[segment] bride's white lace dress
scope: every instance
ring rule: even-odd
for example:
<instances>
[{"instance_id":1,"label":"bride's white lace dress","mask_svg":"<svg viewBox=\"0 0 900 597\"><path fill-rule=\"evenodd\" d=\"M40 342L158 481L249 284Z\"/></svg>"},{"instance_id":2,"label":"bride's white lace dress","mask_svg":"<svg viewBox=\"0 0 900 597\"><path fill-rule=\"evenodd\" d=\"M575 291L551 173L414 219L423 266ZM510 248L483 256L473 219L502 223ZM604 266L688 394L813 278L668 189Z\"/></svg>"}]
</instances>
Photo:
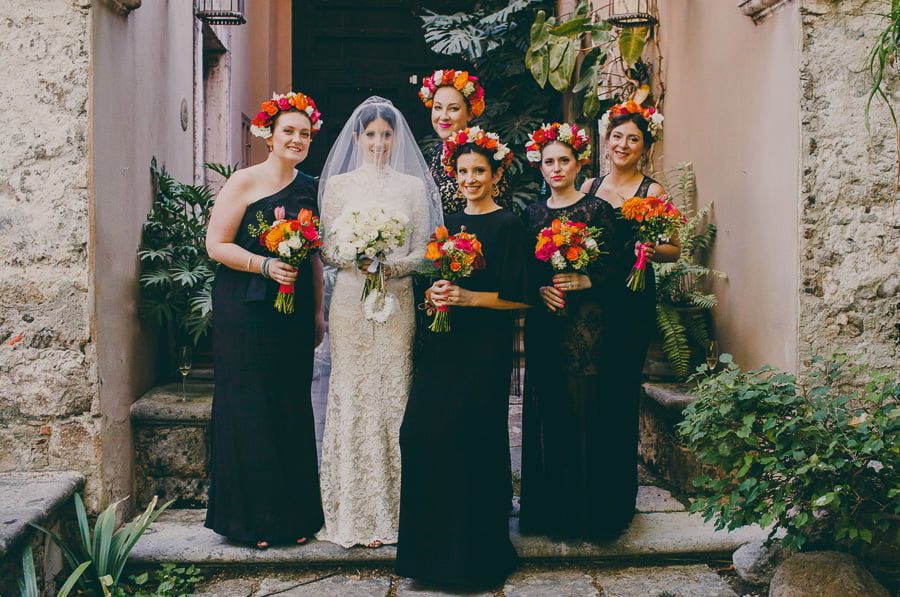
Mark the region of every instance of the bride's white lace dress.
<instances>
[{"instance_id":1,"label":"bride's white lace dress","mask_svg":"<svg viewBox=\"0 0 900 597\"><path fill-rule=\"evenodd\" d=\"M366 164L356 170L331 177L323 191L321 212L324 234L321 255L325 262L339 268L332 292L328 323L332 366L330 375L320 471L320 480L325 523L317 538L348 547L358 544L366 545L376 540L386 543L396 543L398 530L400 474L399 431L406 405L411 377L411 349L414 332L415 301L410 275L421 262L430 232L424 185L420 179L400 173L388 167ZM370 204L374 202L402 210L410 218L406 243L386 257L392 273L386 284L386 292L396 295L397 303L386 323L378 324L364 319L361 297L365 277L353 262L339 259L330 225L348 206Z\"/></svg>"}]
</instances>

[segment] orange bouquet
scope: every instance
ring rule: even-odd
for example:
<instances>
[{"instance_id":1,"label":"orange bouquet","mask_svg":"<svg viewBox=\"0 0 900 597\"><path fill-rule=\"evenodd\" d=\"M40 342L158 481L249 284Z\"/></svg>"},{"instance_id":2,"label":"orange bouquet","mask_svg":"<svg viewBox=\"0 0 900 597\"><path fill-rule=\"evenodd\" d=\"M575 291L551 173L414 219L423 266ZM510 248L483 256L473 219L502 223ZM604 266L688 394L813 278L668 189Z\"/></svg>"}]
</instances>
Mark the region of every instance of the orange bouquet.
<instances>
[{"instance_id":1,"label":"orange bouquet","mask_svg":"<svg viewBox=\"0 0 900 597\"><path fill-rule=\"evenodd\" d=\"M248 225L250 235L259 238L259 243L283 262L296 267L310 256L313 250L321 246L322 242L319 230L319 220L309 209L301 209L296 219L286 219L284 206L275 207L275 221L271 224L266 223L261 212L257 212L258 226ZM281 313L289 314L294 311L294 283L288 285L280 284L274 307Z\"/></svg>"},{"instance_id":2,"label":"orange bouquet","mask_svg":"<svg viewBox=\"0 0 900 597\"><path fill-rule=\"evenodd\" d=\"M484 268L485 264L481 244L474 234L465 232L465 225L458 234L451 236L445 226L437 226L426 247L425 259L433 265L436 273L442 279L452 282L471 275L473 271ZM433 332L450 332L448 307L444 304L436 306L434 318L429 328Z\"/></svg>"},{"instance_id":3,"label":"orange bouquet","mask_svg":"<svg viewBox=\"0 0 900 597\"><path fill-rule=\"evenodd\" d=\"M642 291L645 286L645 270L647 263L646 248L648 244L660 241L667 241L677 231L678 225L684 222L685 218L666 196L658 197L649 196L644 198L634 197L625 201L620 208L623 218L636 222L638 229L635 247L637 257L625 284L633 291Z\"/></svg>"},{"instance_id":4,"label":"orange bouquet","mask_svg":"<svg viewBox=\"0 0 900 597\"><path fill-rule=\"evenodd\" d=\"M563 222L555 218L549 227L542 229L538 235L534 253L536 258L541 261L548 262L554 270L559 272L568 271L583 272L589 264L596 260L601 254L599 242L600 230L595 227L589 227L583 222L568 221ZM565 308L555 311L560 315L565 315Z\"/></svg>"}]
</instances>

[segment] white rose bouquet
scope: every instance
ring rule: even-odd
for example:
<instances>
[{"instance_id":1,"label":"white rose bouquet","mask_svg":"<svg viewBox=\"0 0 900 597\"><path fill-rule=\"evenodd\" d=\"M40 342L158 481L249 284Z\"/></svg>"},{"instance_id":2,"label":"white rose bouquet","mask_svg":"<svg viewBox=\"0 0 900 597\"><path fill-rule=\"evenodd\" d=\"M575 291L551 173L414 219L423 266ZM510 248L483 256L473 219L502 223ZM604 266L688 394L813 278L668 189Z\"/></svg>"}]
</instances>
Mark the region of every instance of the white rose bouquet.
<instances>
[{"instance_id":1,"label":"white rose bouquet","mask_svg":"<svg viewBox=\"0 0 900 597\"><path fill-rule=\"evenodd\" d=\"M366 319L383 324L392 311L397 299L385 293L384 265L386 256L403 244L407 235L408 216L398 210L378 204L347 207L334 222L336 249L339 259L353 259L359 264L364 258L371 261L367 269L367 275L361 299Z\"/></svg>"}]
</instances>

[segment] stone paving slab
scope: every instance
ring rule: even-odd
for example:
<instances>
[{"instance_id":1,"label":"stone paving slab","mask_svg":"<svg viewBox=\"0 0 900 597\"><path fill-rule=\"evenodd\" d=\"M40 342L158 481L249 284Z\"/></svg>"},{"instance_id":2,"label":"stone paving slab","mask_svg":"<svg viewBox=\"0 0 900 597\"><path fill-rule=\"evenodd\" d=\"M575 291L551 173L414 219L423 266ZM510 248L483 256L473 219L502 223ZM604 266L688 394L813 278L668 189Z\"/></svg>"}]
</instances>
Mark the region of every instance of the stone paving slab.
<instances>
[{"instance_id":1,"label":"stone paving slab","mask_svg":"<svg viewBox=\"0 0 900 597\"><path fill-rule=\"evenodd\" d=\"M71 496L83 486L84 478L82 474L72 471L58 472L18 472L0 473L0 559L26 536L29 530L28 523L42 524L54 514L56 510L67 502Z\"/></svg>"},{"instance_id":2,"label":"stone paving slab","mask_svg":"<svg viewBox=\"0 0 900 597\"><path fill-rule=\"evenodd\" d=\"M132 421L139 424L164 424L177 423L195 425L206 425L210 420L213 389L215 385L210 381L197 381L188 381L182 394L182 383L173 383L155 387L133 403L130 410Z\"/></svg>"},{"instance_id":3,"label":"stone paving slab","mask_svg":"<svg viewBox=\"0 0 900 597\"><path fill-rule=\"evenodd\" d=\"M503 590L505 597L544 597L555 595L570 597L597 597L600 593L594 585L592 577L588 574L578 571L564 571L528 572L514 573L507 581Z\"/></svg>"},{"instance_id":4,"label":"stone paving slab","mask_svg":"<svg viewBox=\"0 0 900 597\"><path fill-rule=\"evenodd\" d=\"M295 581L270 578L263 580L253 597L268 597L276 594L282 597L385 597L390 589L391 582L390 577L362 578L340 575L311 581Z\"/></svg>"},{"instance_id":5,"label":"stone paving slab","mask_svg":"<svg viewBox=\"0 0 900 597\"><path fill-rule=\"evenodd\" d=\"M665 409L680 412L691 403L696 400L696 397L690 393L690 387L688 384L676 383L644 383L642 387L646 395Z\"/></svg>"},{"instance_id":6,"label":"stone paving slab","mask_svg":"<svg viewBox=\"0 0 900 597\"><path fill-rule=\"evenodd\" d=\"M404 578L397 581L396 592L396 597L492 597L494 593L488 592L461 592L445 590L437 587L422 584L408 578Z\"/></svg>"},{"instance_id":7,"label":"stone paving slab","mask_svg":"<svg viewBox=\"0 0 900 597\"><path fill-rule=\"evenodd\" d=\"M557 542L541 537L519 535L517 518L510 519L512 540L520 556L527 561L586 559L604 561L640 558L648 563L655 558L716 556L727 557L741 545L766 536L766 532L757 527L747 527L730 532L715 530L712 524L704 523L701 517L683 512L637 513L630 527L617 539L602 543L574 542ZM328 542L313 541L303 546L275 546L262 551L249 546L232 543L201 525L206 512L202 510L167 511L145 534L132 551L131 563L142 565L168 562L207 565L310 565L360 563L393 563L396 547L388 546L373 550L361 547L346 549Z\"/></svg>"},{"instance_id":8,"label":"stone paving slab","mask_svg":"<svg viewBox=\"0 0 900 597\"><path fill-rule=\"evenodd\" d=\"M685 511L686 509L684 505L673 497L669 491L658 487L642 485L638 487L638 492L636 500L636 512L668 512Z\"/></svg>"},{"instance_id":9,"label":"stone paving slab","mask_svg":"<svg viewBox=\"0 0 900 597\"><path fill-rule=\"evenodd\" d=\"M604 597L654 597L665 591L677 597L737 597L736 593L730 588L726 581L705 565L690 565L689 566L637 567L601 571L596 574L597 583L603 588Z\"/></svg>"}]
</instances>

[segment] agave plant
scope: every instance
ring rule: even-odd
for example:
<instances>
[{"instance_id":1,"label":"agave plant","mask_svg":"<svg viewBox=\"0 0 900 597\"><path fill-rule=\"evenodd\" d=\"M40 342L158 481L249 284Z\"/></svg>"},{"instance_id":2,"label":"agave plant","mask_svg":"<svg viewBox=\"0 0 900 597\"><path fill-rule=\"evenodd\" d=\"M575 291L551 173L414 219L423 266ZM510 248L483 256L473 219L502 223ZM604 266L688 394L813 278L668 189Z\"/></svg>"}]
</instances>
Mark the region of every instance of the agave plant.
<instances>
[{"instance_id":1,"label":"agave plant","mask_svg":"<svg viewBox=\"0 0 900 597\"><path fill-rule=\"evenodd\" d=\"M67 565L72 572L70 579L75 576L73 583L87 594L109 596L110 590L118 584L131 550L146 530L175 500L169 501L157 509L157 496L153 498L143 513L116 530L116 509L122 500L109 505L98 517L92 530L80 495L76 492L74 499L80 541L74 549L70 548L57 534L41 526L30 523L33 527L48 535L61 550Z\"/></svg>"},{"instance_id":2,"label":"agave plant","mask_svg":"<svg viewBox=\"0 0 900 597\"><path fill-rule=\"evenodd\" d=\"M25 547L22 557L23 577L18 581L21 597L41 597L41 592L39 592L31 545ZM65 597L69 594L91 563L90 561L85 561L73 570L60 589L57 593L57 597Z\"/></svg>"},{"instance_id":3,"label":"agave plant","mask_svg":"<svg viewBox=\"0 0 900 597\"><path fill-rule=\"evenodd\" d=\"M158 168L155 158L151 162L151 173L157 189L156 198L144 226L138 254L142 264L140 309L142 316L163 326L171 325L176 333L187 336L196 344L210 329L212 318L212 285L217 265L208 257L205 246L205 234L213 199L211 190L205 186L196 186L178 182L163 168ZM209 169L227 178L233 173L235 166L216 164L203 164Z\"/></svg>"},{"instance_id":4,"label":"agave plant","mask_svg":"<svg viewBox=\"0 0 900 597\"><path fill-rule=\"evenodd\" d=\"M705 350L710 341L709 312L718 302L715 293L704 291L704 284L709 277L726 279L725 273L707 267L701 263L701 256L714 242L717 227L708 220L712 207L712 202L697 210L693 209L696 199L696 183L691 163L683 163L659 177L664 183L672 198L686 217L686 221L679 227L678 234L681 247L681 255L677 261L668 263L654 263L657 299L656 315L658 328L662 337L662 348L680 378L685 378L690 374L692 348ZM675 177L673 184L666 183Z\"/></svg>"}]
</instances>

